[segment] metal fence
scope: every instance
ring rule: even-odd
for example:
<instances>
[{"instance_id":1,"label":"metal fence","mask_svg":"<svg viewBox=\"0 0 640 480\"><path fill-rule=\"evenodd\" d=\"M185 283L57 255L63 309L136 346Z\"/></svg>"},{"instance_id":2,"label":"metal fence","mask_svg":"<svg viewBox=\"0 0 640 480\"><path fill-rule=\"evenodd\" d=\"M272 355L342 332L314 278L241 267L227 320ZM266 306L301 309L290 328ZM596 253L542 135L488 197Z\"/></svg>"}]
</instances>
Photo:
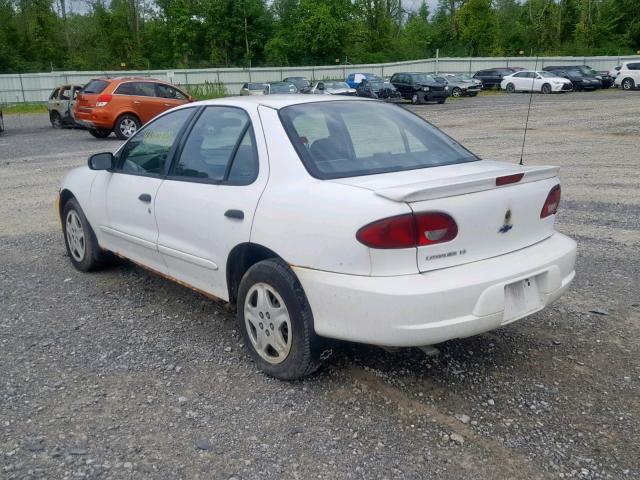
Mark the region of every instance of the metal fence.
<instances>
[{"instance_id":1,"label":"metal fence","mask_svg":"<svg viewBox=\"0 0 640 480\"><path fill-rule=\"evenodd\" d=\"M129 76L152 77L183 86L200 85L209 82L222 82L230 94L237 94L242 84L249 82L269 82L281 80L286 77L303 76L312 80L329 79L343 79L351 72L369 72L385 77L401 71L440 72L466 72L471 73L483 69L510 66L532 69L536 68L540 69L547 65L588 65L596 70L608 70L624 61L639 60L639 56L601 56L597 57L505 57L435 58L411 61L379 64L296 67L273 67L248 69L231 68L156 70L98 71L66 71L30 74L10 74L0 75L0 103L42 102L47 100L51 92L56 86L64 84L76 84L83 85L93 78L107 76Z\"/></svg>"}]
</instances>

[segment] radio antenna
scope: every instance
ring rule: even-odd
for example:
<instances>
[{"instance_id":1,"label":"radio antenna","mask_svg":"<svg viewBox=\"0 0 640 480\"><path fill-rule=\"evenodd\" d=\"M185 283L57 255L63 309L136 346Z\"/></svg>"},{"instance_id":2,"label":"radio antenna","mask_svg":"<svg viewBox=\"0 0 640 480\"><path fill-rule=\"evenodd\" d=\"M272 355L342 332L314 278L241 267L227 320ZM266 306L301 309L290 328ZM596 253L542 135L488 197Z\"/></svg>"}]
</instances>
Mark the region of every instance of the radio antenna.
<instances>
[{"instance_id":1,"label":"radio antenna","mask_svg":"<svg viewBox=\"0 0 640 480\"><path fill-rule=\"evenodd\" d=\"M525 125L522 145L520 158L519 165L523 165L523 157L525 146L526 138L528 127L529 118L530 114L534 88L535 76L536 74L533 75L529 103L527 113ZM536 56L535 66L534 68L534 72L537 72L538 56Z\"/></svg>"}]
</instances>

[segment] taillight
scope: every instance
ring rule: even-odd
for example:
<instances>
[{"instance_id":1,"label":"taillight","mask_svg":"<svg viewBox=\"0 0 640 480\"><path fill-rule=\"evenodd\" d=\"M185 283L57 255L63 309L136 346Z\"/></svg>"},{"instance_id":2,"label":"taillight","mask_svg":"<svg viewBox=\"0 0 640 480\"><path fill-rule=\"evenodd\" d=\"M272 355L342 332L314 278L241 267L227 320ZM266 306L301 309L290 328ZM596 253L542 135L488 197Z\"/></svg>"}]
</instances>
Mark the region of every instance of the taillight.
<instances>
[{"instance_id":1,"label":"taillight","mask_svg":"<svg viewBox=\"0 0 640 480\"><path fill-rule=\"evenodd\" d=\"M559 207L561 195L561 190L560 185L555 185L551 190L548 195L541 211L540 218L545 218L549 216L557 213Z\"/></svg>"},{"instance_id":2,"label":"taillight","mask_svg":"<svg viewBox=\"0 0 640 480\"><path fill-rule=\"evenodd\" d=\"M358 230L356 237L359 241L370 248L385 249L391 249L412 248L446 242L456 238L458 231L457 223L449 215L439 212L426 212L424 213L408 214L382 219L371 223Z\"/></svg>"},{"instance_id":3,"label":"taillight","mask_svg":"<svg viewBox=\"0 0 640 480\"><path fill-rule=\"evenodd\" d=\"M99 107L103 107L107 105L112 99L112 95L110 94L103 94L98 97L96 102L96 106Z\"/></svg>"},{"instance_id":4,"label":"taillight","mask_svg":"<svg viewBox=\"0 0 640 480\"><path fill-rule=\"evenodd\" d=\"M520 173L518 174L509 175L498 177L497 177L495 182L496 186L500 186L518 182L523 178L524 174L525 173Z\"/></svg>"}]
</instances>

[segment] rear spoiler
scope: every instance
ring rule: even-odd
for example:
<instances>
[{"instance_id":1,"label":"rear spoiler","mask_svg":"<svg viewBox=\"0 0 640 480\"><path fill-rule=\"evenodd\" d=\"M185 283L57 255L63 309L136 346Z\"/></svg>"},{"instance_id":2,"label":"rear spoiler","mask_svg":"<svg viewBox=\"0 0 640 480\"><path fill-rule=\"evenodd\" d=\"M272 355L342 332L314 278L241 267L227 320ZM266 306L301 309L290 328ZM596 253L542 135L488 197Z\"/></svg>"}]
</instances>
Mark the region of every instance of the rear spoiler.
<instances>
[{"instance_id":1,"label":"rear spoiler","mask_svg":"<svg viewBox=\"0 0 640 480\"><path fill-rule=\"evenodd\" d=\"M513 168L502 169L479 173L444 178L379 189L374 191L378 195L395 201L406 202L412 202L437 199L499 188L507 188L514 185L538 181L558 176L559 167L551 166L527 166L513 165ZM516 183L512 183L502 186L496 186L497 177L503 177L519 174L524 174L521 180Z\"/></svg>"}]
</instances>

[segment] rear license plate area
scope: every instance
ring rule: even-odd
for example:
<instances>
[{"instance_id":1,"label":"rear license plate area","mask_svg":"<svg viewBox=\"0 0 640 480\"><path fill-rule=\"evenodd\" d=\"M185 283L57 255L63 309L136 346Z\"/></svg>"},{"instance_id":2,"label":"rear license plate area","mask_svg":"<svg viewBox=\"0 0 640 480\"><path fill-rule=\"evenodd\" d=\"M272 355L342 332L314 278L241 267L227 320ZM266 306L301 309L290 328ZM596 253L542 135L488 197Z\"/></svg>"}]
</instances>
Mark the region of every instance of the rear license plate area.
<instances>
[{"instance_id":1,"label":"rear license plate area","mask_svg":"<svg viewBox=\"0 0 640 480\"><path fill-rule=\"evenodd\" d=\"M538 277L532 277L509 284L505 286L505 305L502 325L518 319L526 315L541 309L543 305L540 295L538 285Z\"/></svg>"}]
</instances>

